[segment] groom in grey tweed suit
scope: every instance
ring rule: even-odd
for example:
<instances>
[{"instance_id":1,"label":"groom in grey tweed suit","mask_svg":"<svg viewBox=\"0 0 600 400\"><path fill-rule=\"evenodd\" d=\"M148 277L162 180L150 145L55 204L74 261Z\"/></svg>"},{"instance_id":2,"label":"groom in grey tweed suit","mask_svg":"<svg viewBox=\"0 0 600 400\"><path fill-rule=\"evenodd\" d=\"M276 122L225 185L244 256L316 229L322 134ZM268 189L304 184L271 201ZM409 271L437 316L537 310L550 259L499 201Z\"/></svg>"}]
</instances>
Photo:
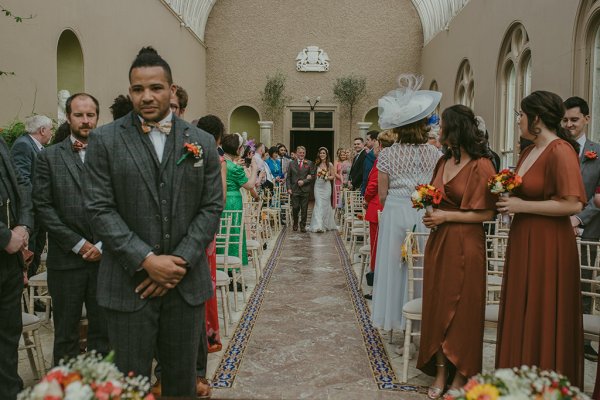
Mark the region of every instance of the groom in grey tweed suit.
<instances>
[{"instance_id":1,"label":"groom in grey tweed suit","mask_svg":"<svg viewBox=\"0 0 600 400\"><path fill-rule=\"evenodd\" d=\"M201 332L205 330L204 303L213 293L205 250L216 233L222 208L222 190L219 160L214 138L170 113L169 100L175 91L169 66L151 47L140 50L129 71L130 93L134 107L133 112L91 133L84 170L84 197L94 232L103 243L104 251L100 266L98 286L98 301L106 310L110 343L116 354L116 364L124 372L132 371L149 377L156 348L162 367L162 396L196 397L196 363ZM187 152L184 144L192 144L201 150L197 155Z\"/></svg>"}]
</instances>

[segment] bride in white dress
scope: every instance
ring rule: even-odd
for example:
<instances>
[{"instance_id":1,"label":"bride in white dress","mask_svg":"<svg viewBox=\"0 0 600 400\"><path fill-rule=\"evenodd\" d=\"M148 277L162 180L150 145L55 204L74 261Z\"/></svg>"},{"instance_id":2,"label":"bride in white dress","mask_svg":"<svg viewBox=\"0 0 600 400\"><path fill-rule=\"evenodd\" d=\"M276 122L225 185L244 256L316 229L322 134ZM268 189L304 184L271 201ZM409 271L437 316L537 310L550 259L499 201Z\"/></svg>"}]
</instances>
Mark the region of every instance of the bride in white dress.
<instances>
[{"instance_id":1,"label":"bride in white dress","mask_svg":"<svg viewBox=\"0 0 600 400\"><path fill-rule=\"evenodd\" d=\"M335 220L332 199L332 188L335 177L332 163L330 162L328 150L322 146L319 150L317 159L315 163L316 168L315 173L316 177L314 187L315 204L312 212L311 221L308 231L313 232L324 232L328 230L336 230L337 226Z\"/></svg>"}]
</instances>

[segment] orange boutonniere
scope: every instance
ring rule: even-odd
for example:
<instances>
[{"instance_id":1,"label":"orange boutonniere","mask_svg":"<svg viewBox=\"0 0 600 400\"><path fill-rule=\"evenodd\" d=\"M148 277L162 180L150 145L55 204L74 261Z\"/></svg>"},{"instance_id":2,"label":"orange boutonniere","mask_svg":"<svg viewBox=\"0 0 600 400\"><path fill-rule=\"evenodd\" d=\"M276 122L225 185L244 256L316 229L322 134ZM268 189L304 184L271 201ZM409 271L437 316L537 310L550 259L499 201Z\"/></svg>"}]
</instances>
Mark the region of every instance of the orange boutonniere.
<instances>
[{"instance_id":1,"label":"orange boutonniere","mask_svg":"<svg viewBox=\"0 0 600 400\"><path fill-rule=\"evenodd\" d=\"M178 165L182 163L187 157L191 155L196 159L200 159L202 156L203 152L202 148L198 143L194 142L195 143L186 143L184 144L184 148L186 151L179 159L176 164Z\"/></svg>"},{"instance_id":2,"label":"orange boutonniere","mask_svg":"<svg viewBox=\"0 0 600 400\"><path fill-rule=\"evenodd\" d=\"M594 160L598 158L598 156L597 152L593 151L587 151L583 153L585 154L584 155L586 160Z\"/></svg>"}]
</instances>

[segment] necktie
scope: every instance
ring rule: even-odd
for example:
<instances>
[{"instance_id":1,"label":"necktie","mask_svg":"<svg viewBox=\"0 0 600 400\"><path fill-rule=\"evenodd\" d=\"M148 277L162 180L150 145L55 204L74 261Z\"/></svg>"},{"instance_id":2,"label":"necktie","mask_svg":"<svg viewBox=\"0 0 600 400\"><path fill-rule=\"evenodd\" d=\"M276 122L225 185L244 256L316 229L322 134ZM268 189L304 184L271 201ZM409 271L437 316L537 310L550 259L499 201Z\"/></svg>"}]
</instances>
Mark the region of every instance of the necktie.
<instances>
[{"instance_id":1,"label":"necktie","mask_svg":"<svg viewBox=\"0 0 600 400\"><path fill-rule=\"evenodd\" d=\"M75 140L72 145L72 149L73 151L78 153L82 150L85 150L87 146L87 144L85 144L77 140Z\"/></svg>"},{"instance_id":2,"label":"necktie","mask_svg":"<svg viewBox=\"0 0 600 400\"><path fill-rule=\"evenodd\" d=\"M161 123L150 121L142 121L142 128L143 132L147 134L150 133L153 128L157 129L161 132L167 135L169 135L169 134L171 130L172 124L171 122L167 122Z\"/></svg>"},{"instance_id":3,"label":"necktie","mask_svg":"<svg viewBox=\"0 0 600 400\"><path fill-rule=\"evenodd\" d=\"M303 160L300 160L300 168L303 168Z\"/></svg>"}]
</instances>

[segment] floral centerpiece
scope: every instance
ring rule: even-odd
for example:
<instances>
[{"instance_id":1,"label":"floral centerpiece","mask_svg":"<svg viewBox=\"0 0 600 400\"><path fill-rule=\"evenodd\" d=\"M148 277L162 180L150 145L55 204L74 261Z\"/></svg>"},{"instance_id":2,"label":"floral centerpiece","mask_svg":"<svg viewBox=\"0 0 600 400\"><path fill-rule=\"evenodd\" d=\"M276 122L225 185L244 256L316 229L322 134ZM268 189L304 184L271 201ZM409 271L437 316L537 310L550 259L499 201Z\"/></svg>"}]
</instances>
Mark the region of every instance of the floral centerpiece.
<instances>
[{"instance_id":1,"label":"floral centerpiece","mask_svg":"<svg viewBox=\"0 0 600 400\"><path fill-rule=\"evenodd\" d=\"M514 168L502 169L498 174L491 177L488 181L488 186L492 194L498 194L504 197L508 197L515 189L521 185L522 179L514 170ZM506 213L502 213L502 219L503 223L508 224L510 223L510 216Z\"/></svg>"},{"instance_id":2,"label":"floral centerpiece","mask_svg":"<svg viewBox=\"0 0 600 400\"><path fill-rule=\"evenodd\" d=\"M444 397L445 400L486 400L507 399L524 400L528 399L551 400L589 400L588 396L576 387L572 386L566 377L555 372L542 370L535 367L524 366L513 369L500 369L488 374L480 374L471 378L463 388L449 391Z\"/></svg>"},{"instance_id":3,"label":"floral centerpiece","mask_svg":"<svg viewBox=\"0 0 600 400\"><path fill-rule=\"evenodd\" d=\"M119 371L113 363L114 353L110 353L105 359L93 351L79 356L61 364L53 369L34 386L26 389L18 395L18 400L60 400L65 399L80 400L154 400L154 396L150 392L150 383L148 377L135 376L131 373L125 375Z\"/></svg>"},{"instance_id":4,"label":"floral centerpiece","mask_svg":"<svg viewBox=\"0 0 600 400\"><path fill-rule=\"evenodd\" d=\"M425 209L428 214L433 213L433 206L436 205L436 206L440 204L442 199L442 194L440 190L429 184L420 184L415 187L415 190L411 196L413 208L420 209Z\"/></svg>"}]
</instances>

